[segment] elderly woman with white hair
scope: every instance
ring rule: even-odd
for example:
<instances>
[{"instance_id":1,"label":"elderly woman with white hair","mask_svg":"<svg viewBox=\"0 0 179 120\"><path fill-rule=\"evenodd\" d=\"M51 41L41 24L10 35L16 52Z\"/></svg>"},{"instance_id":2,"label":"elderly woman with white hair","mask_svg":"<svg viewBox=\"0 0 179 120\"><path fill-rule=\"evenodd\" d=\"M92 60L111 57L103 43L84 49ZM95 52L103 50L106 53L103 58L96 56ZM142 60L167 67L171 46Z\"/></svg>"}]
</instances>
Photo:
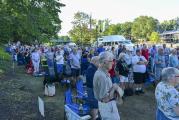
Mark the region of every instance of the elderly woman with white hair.
<instances>
[{"instance_id":1,"label":"elderly woman with white hair","mask_svg":"<svg viewBox=\"0 0 179 120\"><path fill-rule=\"evenodd\" d=\"M162 79L160 83L157 86L155 92L155 96L157 103L157 109L156 120L179 120L179 92L176 88L179 84L179 70L173 67L163 68L161 75Z\"/></svg>"},{"instance_id":2,"label":"elderly woman with white hair","mask_svg":"<svg viewBox=\"0 0 179 120\"><path fill-rule=\"evenodd\" d=\"M123 92L121 88L116 84L112 84L111 78L110 77L108 73L108 69L109 71L112 67L113 57L112 53L107 51L108 52L103 52L99 55L99 59L100 65L94 76L93 82L94 92L95 97L98 101L98 105L100 114L102 119L105 120L120 120L120 115L119 117L118 109L116 103L116 97L121 97L123 96Z\"/></svg>"}]
</instances>

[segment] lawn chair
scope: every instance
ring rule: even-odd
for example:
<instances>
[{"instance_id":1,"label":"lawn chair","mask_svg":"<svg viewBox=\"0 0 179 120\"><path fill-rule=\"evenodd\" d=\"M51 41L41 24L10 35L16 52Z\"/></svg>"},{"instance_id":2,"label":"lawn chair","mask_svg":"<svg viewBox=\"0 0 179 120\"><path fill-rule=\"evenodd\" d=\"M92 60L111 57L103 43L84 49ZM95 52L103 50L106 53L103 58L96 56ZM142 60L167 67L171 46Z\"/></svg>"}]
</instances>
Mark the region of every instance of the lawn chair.
<instances>
[{"instance_id":1,"label":"lawn chair","mask_svg":"<svg viewBox=\"0 0 179 120\"><path fill-rule=\"evenodd\" d=\"M92 116L88 115L81 116L75 113L69 106L65 105L64 108L65 106L65 110L66 116L65 114L66 118L64 119L71 120L89 120L92 118L90 117Z\"/></svg>"},{"instance_id":2,"label":"lawn chair","mask_svg":"<svg viewBox=\"0 0 179 120\"><path fill-rule=\"evenodd\" d=\"M87 100L88 97L87 92L85 89L85 87L83 85L83 81L82 80L78 80L76 83L77 95L76 97L79 99Z\"/></svg>"},{"instance_id":3,"label":"lawn chair","mask_svg":"<svg viewBox=\"0 0 179 120\"><path fill-rule=\"evenodd\" d=\"M74 112L80 116L84 116L88 114L90 109L89 106L85 105L84 103L82 106L83 112L81 112L79 108L80 108L80 104L78 104L73 102L73 97L76 98L74 97L76 96L72 96L72 93L70 87L65 93L65 105L67 106ZM64 120L66 117L65 118L66 114L65 116L66 112L64 111Z\"/></svg>"}]
</instances>

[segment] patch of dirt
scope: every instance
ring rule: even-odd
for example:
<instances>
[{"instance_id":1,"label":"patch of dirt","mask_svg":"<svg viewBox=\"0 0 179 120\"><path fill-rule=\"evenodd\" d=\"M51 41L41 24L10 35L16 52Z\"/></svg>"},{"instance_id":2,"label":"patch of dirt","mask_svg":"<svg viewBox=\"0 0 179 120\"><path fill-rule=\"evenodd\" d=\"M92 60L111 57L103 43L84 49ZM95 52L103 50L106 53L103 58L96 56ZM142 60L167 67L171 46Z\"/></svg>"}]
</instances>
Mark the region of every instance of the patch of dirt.
<instances>
[{"instance_id":1,"label":"patch of dirt","mask_svg":"<svg viewBox=\"0 0 179 120\"><path fill-rule=\"evenodd\" d=\"M43 78L41 77L35 77L26 74L23 66L17 66L15 67L15 71L12 75L12 71L10 69L0 80L0 109L0 120L44 120L38 111L38 104L37 100L39 95L44 101L45 105L45 119L50 120L63 120L64 112L64 94L65 88L61 87L61 85L56 84L56 96L52 97L48 97L44 96ZM128 97L125 98L124 103L123 105L118 106L120 115L121 116L121 120L154 120L155 118L155 105L156 107L154 96L154 88L149 88L144 95L136 96L136 95Z\"/></svg>"}]
</instances>

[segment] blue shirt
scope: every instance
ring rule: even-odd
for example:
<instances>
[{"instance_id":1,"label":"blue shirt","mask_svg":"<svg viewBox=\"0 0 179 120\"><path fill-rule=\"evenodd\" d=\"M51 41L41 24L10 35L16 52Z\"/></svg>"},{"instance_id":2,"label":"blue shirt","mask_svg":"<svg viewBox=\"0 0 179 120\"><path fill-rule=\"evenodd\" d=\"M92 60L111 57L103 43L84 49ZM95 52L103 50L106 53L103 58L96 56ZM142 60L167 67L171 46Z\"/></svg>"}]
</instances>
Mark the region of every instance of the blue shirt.
<instances>
[{"instance_id":1,"label":"blue shirt","mask_svg":"<svg viewBox=\"0 0 179 120\"><path fill-rule=\"evenodd\" d=\"M177 55L170 55L169 58L169 66L172 67L178 67L179 63Z\"/></svg>"},{"instance_id":2,"label":"blue shirt","mask_svg":"<svg viewBox=\"0 0 179 120\"><path fill-rule=\"evenodd\" d=\"M166 66L165 56L163 55L161 55L157 54L154 59L155 59L155 63L156 62L161 62L157 64L158 63L156 63L156 67L159 68L165 68Z\"/></svg>"},{"instance_id":3,"label":"blue shirt","mask_svg":"<svg viewBox=\"0 0 179 120\"><path fill-rule=\"evenodd\" d=\"M98 54L100 54L100 53L105 51L105 48L101 47L97 49Z\"/></svg>"}]
</instances>

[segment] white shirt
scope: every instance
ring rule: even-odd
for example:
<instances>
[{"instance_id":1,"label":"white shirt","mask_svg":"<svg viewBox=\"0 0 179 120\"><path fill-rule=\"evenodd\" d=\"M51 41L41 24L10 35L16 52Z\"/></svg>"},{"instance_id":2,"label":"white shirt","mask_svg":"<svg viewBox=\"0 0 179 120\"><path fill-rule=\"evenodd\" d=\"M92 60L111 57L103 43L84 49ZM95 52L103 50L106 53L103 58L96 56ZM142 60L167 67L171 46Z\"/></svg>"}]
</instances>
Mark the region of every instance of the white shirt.
<instances>
[{"instance_id":1,"label":"white shirt","mask_svg":"<svg viewBox=\"0 0 179 120\"><path fill-rule=\"evenodd\" d=\"M144 56L138 56L136 55L132 57L133 71L133 72L144 73L146 72L146 65L142 65L136 64L140 61L147 61Z\"/></svg>"},{"instance_id":2,"label":"white shirt","mask_svg":"<svg viewBox=\"0 0 179 120\"><path fill-rule=\"evenodd\" d=\"M39 52L33 52L32 55L32 60L37 62L40 61L40 56Z\"/></svg>"},{"instance_id":3,"label":"white shirt","mask_svg":"<svg viewBox=\"0 0 179 120\"><path fill-rule=\"evenodd\" d=\"M126 63L128 64L126 65L130 65L132 62L132 55L126 54L125 55L125 59L124 57Z\"/></svg>"},{"instance_id":4,"label":"white shirt","mask_svg":"<svg viewBox=\"0 0 179 120\"><path fill-rule=\"evenodd\" d=\"M61 55L56 55L56 63L59 64L64 64L64 59L63 55L59 54Z\"/></svg>"}]
</instances>

